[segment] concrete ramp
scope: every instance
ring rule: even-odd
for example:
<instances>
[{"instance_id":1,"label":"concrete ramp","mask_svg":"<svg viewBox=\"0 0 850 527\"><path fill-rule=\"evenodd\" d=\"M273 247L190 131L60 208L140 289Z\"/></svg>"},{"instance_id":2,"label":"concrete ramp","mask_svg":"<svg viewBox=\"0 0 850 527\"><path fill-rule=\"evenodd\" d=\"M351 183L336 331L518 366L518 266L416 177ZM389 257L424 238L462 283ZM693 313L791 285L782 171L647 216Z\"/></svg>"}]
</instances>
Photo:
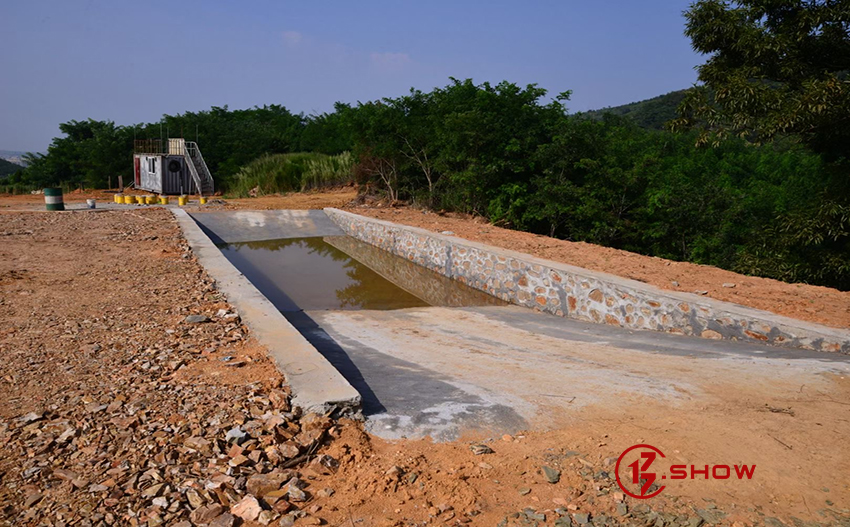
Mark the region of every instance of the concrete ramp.
<instances>
[{"instance_id":1,"label":"concrete ramp","mask_svg":"<svg viewBox=\"0 0 850 527\"><path fill-rule=\"evenodd\" d=\"M189 214L215 244L272 240L277 239L328 236L341 236L346 234L321 210L272 210L266 211L202 212Z\"/></svg>"},{"instance_id":2,"label":"concrete ramp","mask_svg":"<svg viewBox=\"0 0 850 527\"><path fill-rule=\"evenodd\" d=\"M654 332L637 332L615 327L555 317L516 306L477 306L464 308L426 307L381 311L310 311L291 321L361 394L367 431L388 439L430 437L441 442L471 435L514 434L522 430L544 430L572 426L583 412L593 412L595 408L618 411L637 401L653 402L674 408L699 401L707 405L718 404L711 392L759 387L759 401L793 401L802 387L825 394L832 379L850 375L850 357L845 354L774 348L765 345L695 338Z\"/></svg>"}]
</instances>

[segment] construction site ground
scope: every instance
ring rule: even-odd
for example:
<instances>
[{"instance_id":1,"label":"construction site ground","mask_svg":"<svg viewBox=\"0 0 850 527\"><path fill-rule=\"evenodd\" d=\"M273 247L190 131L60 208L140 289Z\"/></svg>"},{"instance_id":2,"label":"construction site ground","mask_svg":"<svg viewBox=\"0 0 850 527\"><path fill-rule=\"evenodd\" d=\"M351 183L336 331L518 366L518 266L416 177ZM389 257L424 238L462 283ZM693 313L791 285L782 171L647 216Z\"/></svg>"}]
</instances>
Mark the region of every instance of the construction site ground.
<instances>
[{"instance_id":1,"label":"construction site ground","mask_svg":"<svg viewBox=\"0 0 850 527\"><path fill-rule=\"evenodd\" d=\"M135 207L119 211L41 213L42 196L0 197L0 387L5 399L0 411L0 521L10 525L93 525L228 524L236 516L246 524L413 525L417 524L524 525L698 525L702 523L753 525L837 524L848 521L850 502L850 385L845 362L825 354L822 359L729 362L707 371L699 360L646 353L596 360L606 347L588 344L574 366L578 377L585 362L603 382L606 368L639 380L657 373L673 378L678 370L695 388L675 401L645 393L622 394L578 407L543 430L468 436L449 442L380 439L365 433L360 423L293 414L288 407L288 388L266 354L195 261L170 213L159 208ZM352 208L354 212L426 228L649 282L668 289L675 280L680 290L705 290L714 297L838 327L847 327L848 294L824 288L788 284L500 229L469 218L436 215L410 209ZM643 442L658 446L675 464L756 464L753 480L687 480L669 484L662 494L647 501L625 497L613 479L614 461L629 446ZM352 189L337 192L249 199L210 205L228 208L318 208L349 203ZM569 398L546 403L568 409ZM543 466L560 471L556 484ZM69 204L88 195L65 196Z\"/></svg>"}]
</instances>

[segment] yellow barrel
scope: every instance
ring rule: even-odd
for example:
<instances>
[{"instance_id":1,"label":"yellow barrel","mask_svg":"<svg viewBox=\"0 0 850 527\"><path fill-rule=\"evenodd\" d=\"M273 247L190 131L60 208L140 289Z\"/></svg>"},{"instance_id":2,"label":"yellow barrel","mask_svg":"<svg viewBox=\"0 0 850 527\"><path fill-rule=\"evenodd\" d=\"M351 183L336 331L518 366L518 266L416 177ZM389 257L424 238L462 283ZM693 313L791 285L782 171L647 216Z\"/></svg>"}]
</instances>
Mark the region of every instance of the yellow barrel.
<instances>
[{"instance_id":1,"label":"yellow barrel","mask_svg":"<svg viewBox=\"0 0 850 527\"><path fill-rule=\"evenodd\" d=\"M146 204L151 205L156 204L156 197L152 195L149 195L145 197Z\"/></svg>"},{"instance_id":2,"label":"yellow barrel","mask_svg":"<svg viewBox=\"0 0 850 527\"><path fill-rule=\"evenodd\" d=\"M119 204L123 203L123 195L121 194L115 194L114 197L114 202Z\"/></svg>"},{"instance_id":3,"label":"yellow barrel","mask_svg":"<svg viewBox=\"0 0 850 527\"><path fill-rule=\"evenodd\" d=\"M188 202L188 197L186 196L179 196L178 199L178 205L181 206L185 206Z\"/></svg>"},{"instance_id":4,"label":"yellow barrel","mask_svg":"<svg viewBox=\"0 0 850 527\"><path fill-rule=\"evenodd\" d=\"M136 203L139 204L145 204L145 197L143 196L135 196Z\"/></svg>"},{"instance_id":5,"label":"yellow barrel","mask_svg":"<svg viewBox=\"0 0 850 527\"><path fill-rule=\"evenodd\" d=\"M169 198L166 196L160 196L159 199L160 204L164 205L168 205L169 201Z\"/></svg>"},{"instance_id":6,"label":"yellow barrel","mask_svg":"<svg viewBox=\"0 0 850 527\"><path fill-rule=\"evenodd\" d=\"M202 205L207 203L207 198L205 197L200 197L199 199L199 203Z\"/></svg>"},{"instance_id":7,"label":"yellow barrel","mask_svg":"<svg viewBox=\"0 0 850 527\"><path fill-rule=\"evenodd\" d=\"M125 205L126 204L133 204L135 201L134 196L128 195L126 195L123 197Z\"/></svg>"}]
</instances>

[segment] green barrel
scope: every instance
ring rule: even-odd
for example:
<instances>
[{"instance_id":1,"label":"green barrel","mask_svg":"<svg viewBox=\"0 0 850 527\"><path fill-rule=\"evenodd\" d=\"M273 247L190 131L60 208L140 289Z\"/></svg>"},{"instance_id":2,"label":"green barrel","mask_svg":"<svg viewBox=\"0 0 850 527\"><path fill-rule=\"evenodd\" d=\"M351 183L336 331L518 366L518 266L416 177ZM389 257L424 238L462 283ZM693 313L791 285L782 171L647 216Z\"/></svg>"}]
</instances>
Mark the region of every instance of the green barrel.
<instances>
[{"instance_id":1,"label":"green barrel","mask_svg":"<svg viewBox=\"0 0 850 527\"><path fill-rule=\"evenodd\" d=\"M61 211L65 210L64 206L62 188L46 188L43 190L47 211Z\"/></svg>"}]
</instances>

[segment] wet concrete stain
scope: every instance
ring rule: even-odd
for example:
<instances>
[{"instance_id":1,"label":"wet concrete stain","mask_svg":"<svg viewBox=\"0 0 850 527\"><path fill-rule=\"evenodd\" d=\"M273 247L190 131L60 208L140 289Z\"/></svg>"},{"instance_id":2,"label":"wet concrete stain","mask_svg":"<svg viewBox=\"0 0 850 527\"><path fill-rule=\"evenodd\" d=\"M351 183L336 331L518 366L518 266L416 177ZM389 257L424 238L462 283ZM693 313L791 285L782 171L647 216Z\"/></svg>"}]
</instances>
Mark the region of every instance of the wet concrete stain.
<instances>
[{"instance_id":1,"label":"wet concrete stain","mask_svg":"<svg viewBox=\"0 0 850 527\"><path fill-rule=\"evenodd\" d=\"M528 423L507 401L470 386L463 385L451 377L435 371L422 364L395 357L340 334L329 335L314 319L319 313L288 313L287 318L361 394L364 414L367 418L366 427L369 432L388 439L431 437L437 441L447 441L456 439L465 433L476 431L481 432L515 433L528 428Z\"/></svg>"}]
</instances>

